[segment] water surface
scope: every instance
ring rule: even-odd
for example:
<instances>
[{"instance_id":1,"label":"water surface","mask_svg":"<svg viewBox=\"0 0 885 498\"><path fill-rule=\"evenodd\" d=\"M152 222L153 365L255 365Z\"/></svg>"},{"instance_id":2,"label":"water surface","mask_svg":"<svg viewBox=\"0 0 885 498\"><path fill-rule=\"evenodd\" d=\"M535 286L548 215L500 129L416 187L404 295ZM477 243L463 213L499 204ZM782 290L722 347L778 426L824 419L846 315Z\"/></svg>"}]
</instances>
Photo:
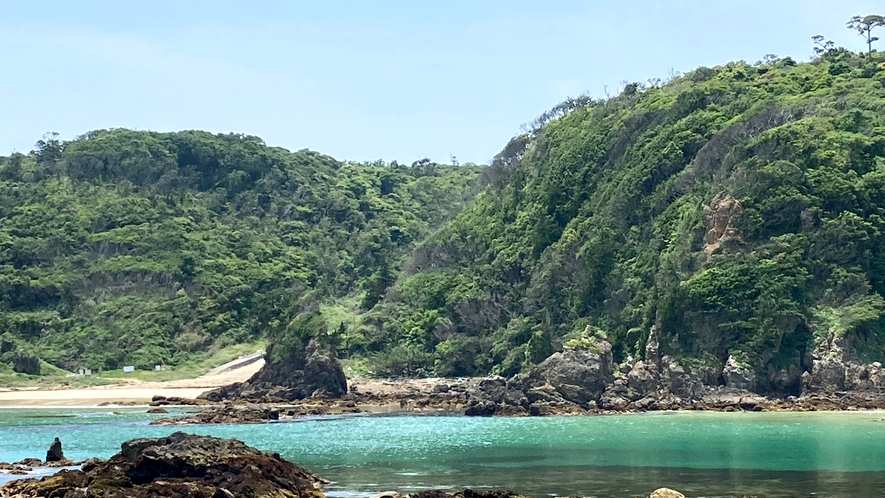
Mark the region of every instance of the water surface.
<instances>
[{"instance_id":1,"label":"water surface","mask_svg":"<svg viewBox=\"0 0 885 498\"><path fill-rule=\"evenodd\" d=\"M608 497L646 496L655 487L669 486L692 496L713 497L755 493L773 497L787 496L854 497L885 496L885 414L878 412L852 413L656 413L623 415L527 418L473 418L454 416L362 416L339 418L315 418L297 422L248 425L186 426L186 432L236 438L261 449L275 451L316 473L334 481L330 495L345 495L392 489L404 491L431 488L509 488L537 496L551 494ZM140 410L0 409L0 461L13 461L29 456L42 456L55 435L61 438L68 458L107 457L118 451L121 442L130 438L166 435L177 428L146 425L153 416Z\"/></svg>"}]
</instances>

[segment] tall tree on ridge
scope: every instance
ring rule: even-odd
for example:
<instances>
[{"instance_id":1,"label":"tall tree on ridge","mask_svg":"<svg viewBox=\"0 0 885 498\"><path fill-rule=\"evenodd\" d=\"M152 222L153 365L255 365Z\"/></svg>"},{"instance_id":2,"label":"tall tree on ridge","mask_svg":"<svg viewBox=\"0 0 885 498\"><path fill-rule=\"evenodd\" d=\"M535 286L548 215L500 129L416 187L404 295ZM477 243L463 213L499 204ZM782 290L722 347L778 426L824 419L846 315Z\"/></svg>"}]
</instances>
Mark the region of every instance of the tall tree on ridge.
<instances>
[{"instance_id":1,"label":"tall tree on ridge","mask_svg":"<svg viewBox=\"0 0 885 498\"><path fill-rule=\"evenodd\" d=\"M868 56L872 51L872 42L877 41L879 37L873 37L871 34L872 30L878 27L885 26L885 17L878 15L868 15L864 17L858 16L852 17L847 23L848 28L856 31L862 36L863 36L868 45Z\"/></svg>"}]
</instances>

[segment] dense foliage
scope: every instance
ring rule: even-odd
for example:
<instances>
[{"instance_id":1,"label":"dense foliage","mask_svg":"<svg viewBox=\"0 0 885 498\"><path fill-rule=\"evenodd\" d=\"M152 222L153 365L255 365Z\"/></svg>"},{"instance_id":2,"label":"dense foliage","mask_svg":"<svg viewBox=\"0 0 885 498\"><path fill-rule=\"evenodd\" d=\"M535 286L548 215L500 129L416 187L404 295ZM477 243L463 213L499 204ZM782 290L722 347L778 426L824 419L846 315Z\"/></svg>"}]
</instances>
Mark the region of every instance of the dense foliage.
<instances>
[{"instance_id":1,"label":"dense foliage","mask_svg":"<svg viewBox=\"0 0 885 498\"><path fill-rule=\"evenodd\" d=\"M374 305L392 283L410 247L452 216L472 194L480 170L472 166L443 166L424 160L410 166L343 163L311 151L293 152L266 146L259 138L239 135L213 135L205 132L155 133L118 130L92 132L67 143L48 135L32 154L0 158L0 362L17 362L27 371L40 359L66 369L110 369L131 364L144 369L159 363L174 364L209 348L282 333L299 312L325 300L354 295L366 309Z\"/></svg>"},{"instance_id":2,"label":"dense foliage","mask_svg":"<svg viewBox=\"0 0 885 498\"><path fill-rule=\"evenodd\" d=\"M700 68L663 84L627 85L618 97L606 100L573 99L539 120L533 130L512 140L483 174L489 185L466 209L416 250L397 284L361 322L361 351L377 352L383 373L465 375L489 371L512 374L542 359L563 343L590 335L608 337L620 362L641 356L650 331L655 329L663 351L687 362L722 363L730 354L761 372L799 366L806 368L808 353L822 342L843 337L863 359L883 359L885 350L885 54L859 55L829 46L813 62L799 63L787 58Z\"/></svg>"}]
</instances>

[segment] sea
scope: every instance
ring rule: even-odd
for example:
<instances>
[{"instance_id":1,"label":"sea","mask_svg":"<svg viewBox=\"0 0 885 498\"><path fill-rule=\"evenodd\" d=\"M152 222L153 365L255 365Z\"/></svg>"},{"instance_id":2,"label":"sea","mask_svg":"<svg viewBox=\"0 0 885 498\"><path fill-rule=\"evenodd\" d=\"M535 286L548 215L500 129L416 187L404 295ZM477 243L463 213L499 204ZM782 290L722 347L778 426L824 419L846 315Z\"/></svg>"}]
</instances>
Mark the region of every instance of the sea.
<instances>
[{"instance_id":1,"label":"sea","mask_svg":"<svg viewBox=\"0 0 885 498\"><path fill-rule=\"evenodd\" d=\"M408 492L425 489L509 489L536 497L576 495L601 498L644 497L659 486L677 489L690 498L739 496L864 498L885 496L885 412L775 412L753 413L663 412L611 415L503 418L479 418L450 415L376 415L322 416L285 422L175 427L148 425L156 415L147 414L145 408L104 408L0 408L0 461L12 462L27 457L43 457L53 438L60 437L66 458L109 457L119 451L122 442L131 438L164 436L177 431L239 439L256 448L279 453L285 458L333 482L325 491L331 498L358 498L389 490ZM0 473L0 483L16 477ZM46 474L55 470L35 469L35 475Z\"/></svg>"}]
</instances>

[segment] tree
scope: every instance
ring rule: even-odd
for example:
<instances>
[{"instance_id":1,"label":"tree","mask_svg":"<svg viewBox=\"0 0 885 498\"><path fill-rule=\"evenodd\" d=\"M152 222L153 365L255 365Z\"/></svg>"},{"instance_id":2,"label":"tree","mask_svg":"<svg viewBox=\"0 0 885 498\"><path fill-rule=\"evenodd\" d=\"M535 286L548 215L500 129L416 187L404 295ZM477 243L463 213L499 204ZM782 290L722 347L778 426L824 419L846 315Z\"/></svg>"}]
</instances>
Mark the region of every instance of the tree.
<instances>
[{"instance_id":1,"label":"tree","mask_svg":"<svg viewBox=\"0 0 885 498\"><path fill-rule=\"evenodd\" d=\"M878 15L868 15L864 17L854 16L847 23L848 28L856 31L862 36L863 36L868 45L868 54L871 54L872 50L872 42L877 41L879 37L873 37L871 34L872 30L878 27L885 26L885 17Z\"/></svg>"},{"instance_id":2,"label":"tree","mask_svg":"<svg viewBox=\"0 0 885 498\"><path fill-rule=\"evenodd\" d=\"M32 152L37 158L38 163L42 164L47 163L53 163L60 159L63 151L64 145L59 139L59 134L56 132L48 132L43 135L42 139L35 142L35 148Z\"/></svg>"},{"instance_id":3,"label":"tree","mask_svg":"<svg viewBox=\"0 0 885 498\"><path fill-rule=\"evenodd\" d=\"M830 50L834 48L834 42L831 40L825 40L824 36L820 35L816 35L812 37L815 45L813 49L815 57L819 57L826 53Z\"/></svg>"}]
</instances>

